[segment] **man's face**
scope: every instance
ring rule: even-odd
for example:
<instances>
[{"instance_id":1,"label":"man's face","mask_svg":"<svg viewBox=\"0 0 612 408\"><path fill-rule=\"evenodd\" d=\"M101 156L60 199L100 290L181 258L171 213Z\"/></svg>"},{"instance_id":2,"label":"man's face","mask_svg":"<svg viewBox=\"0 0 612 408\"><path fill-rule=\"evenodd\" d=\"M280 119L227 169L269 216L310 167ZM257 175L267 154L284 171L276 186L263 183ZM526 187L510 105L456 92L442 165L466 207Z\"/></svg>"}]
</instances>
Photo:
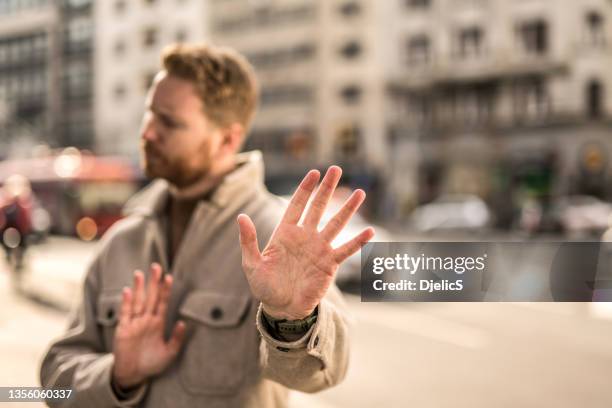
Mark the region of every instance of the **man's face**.
<instances>
[{"instance_id":1,"label":"man's face","mask_svg":"<svg viewBox=\"0 0 612 408\"><path fill-rule=\"evenodd\" d=\"M218 150L221 139L221 132L204 114L202 101L198 96L192 83L162 71L156 77L147 97L146 108L141 129L141 151L142 165L147 176L153 178L160 177L179 187L186 187L206 176L215 160L215 154Z\"/></svg>"}]
</instances>

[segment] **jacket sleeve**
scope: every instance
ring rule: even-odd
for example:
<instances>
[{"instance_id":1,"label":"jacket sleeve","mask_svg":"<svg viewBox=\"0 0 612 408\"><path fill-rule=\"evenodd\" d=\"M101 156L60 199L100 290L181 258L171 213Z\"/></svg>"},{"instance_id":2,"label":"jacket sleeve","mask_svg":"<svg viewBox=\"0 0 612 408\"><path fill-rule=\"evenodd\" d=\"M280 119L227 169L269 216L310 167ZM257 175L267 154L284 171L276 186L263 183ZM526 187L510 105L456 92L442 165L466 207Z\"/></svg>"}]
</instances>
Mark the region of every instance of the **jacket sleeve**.
<instances>
[{"instance_id":1,"label":"jacket sleeve","mask_svg":"<svg viewBox=\"0 0 612 408\"><path fill-rule=\"evenodd\" d=\"M50 407L90 407L94 408L119 407L133 407L143 399L147 386L142 386L125 400L119 400L113 391L111 383L111 376L114 359L112 352L104 349L101 330L96 321L96 303L98 296L98 260L90 268L85 278L82 302L71 316L68 330L63 336L52 343L43 360L40 371L41 384L44 388L65 389L72 389L71 399L65 400L47 401Z\"/></svg>"},{"instance_id":2,"label":"jacket sleeve","mask_svg":"<svg viewBox=\"0 0 612 408\"><path fill-rule=\"evenodd\" d=\"M257 313L257 326L262 338L260 346L260 359L264 377L268 378L294 390L311 393L320 391L340 383L345 377L349 359L348 314L346 306L339 291L333 284L319 305L317 321L301 339L291 342L284 342L274 339L263 323L261 304Z\"/></svg>"}]
</instances>

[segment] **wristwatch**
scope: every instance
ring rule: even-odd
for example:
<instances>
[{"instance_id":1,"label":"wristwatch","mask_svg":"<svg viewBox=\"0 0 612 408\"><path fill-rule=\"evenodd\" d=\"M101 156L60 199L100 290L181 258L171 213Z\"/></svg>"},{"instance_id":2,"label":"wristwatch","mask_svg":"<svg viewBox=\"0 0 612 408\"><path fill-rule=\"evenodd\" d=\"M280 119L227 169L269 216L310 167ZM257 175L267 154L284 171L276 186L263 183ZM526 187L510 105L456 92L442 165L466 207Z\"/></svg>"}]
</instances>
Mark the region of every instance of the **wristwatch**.
<instances>
[{"instance_id":1,"label":"wristwatch","mask_svg":"<svg viewBox=\"0 0 612 408\"><path fill-rule=\"evenodd\" d=\"M277 319L270 316L262 309L263 320L266 324L269 331L277 340L286 341L293 341L297 340L305 334L312 326L316 322L318 313L318 305L311 314L305 318L296 320Z\"/></svg>"}]
</instances>

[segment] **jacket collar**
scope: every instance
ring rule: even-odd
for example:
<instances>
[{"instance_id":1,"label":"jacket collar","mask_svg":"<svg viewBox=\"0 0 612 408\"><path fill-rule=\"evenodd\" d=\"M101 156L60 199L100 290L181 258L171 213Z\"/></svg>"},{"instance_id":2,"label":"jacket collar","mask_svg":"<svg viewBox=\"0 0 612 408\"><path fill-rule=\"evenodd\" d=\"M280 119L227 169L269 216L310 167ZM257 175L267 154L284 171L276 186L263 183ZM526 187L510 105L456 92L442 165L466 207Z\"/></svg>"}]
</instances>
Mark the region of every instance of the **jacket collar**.
<instances>
[{"instance_id":1,"label":"jacket collar","mask_svg":"<svg viewBox=\"0 0 612 408\"><path fill-rule=\"evenodd\" d=\"M219 207L224 207L231 201L237 197L251 190L264 187L264 166L261 152L256 150L254 151L241 153L237 155L237 165L235 169L224 177L222 181L214 190L209 199L212 204ZM162 215L165 210L168 199L170 195L168 181L161 179L156 179L148 186L139 192L128 201L124 207L123 212L126 215L136 214L146 216L151 216Z\"/></svg>"}]
</instances>

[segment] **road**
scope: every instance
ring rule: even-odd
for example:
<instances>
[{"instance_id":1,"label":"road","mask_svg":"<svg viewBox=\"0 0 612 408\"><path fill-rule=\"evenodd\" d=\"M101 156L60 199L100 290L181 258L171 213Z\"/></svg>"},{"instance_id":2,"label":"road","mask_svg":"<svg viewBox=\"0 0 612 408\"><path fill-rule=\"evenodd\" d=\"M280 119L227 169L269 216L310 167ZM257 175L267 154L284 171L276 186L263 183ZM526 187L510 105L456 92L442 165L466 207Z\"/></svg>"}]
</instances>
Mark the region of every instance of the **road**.
<instances>
[{"instance_id":1,"label":"road","mask_svg":"<svg viewBox=\"0 0 612 408\"><path fill-rule=\"evenodd\" d=\"M612 311L609 305L533 303L362 303L355 295L347 295L347 302L353 318L351 333L352 358L348 376L340 386L315 395L293 393L290 408L367 407L484 407L611 407L612 403L610 384L612 373ZM77 298L83 269L91 255L92 245L69 240L54 239L33 251L30 263L32 270L25 284L36 300L23 298L12 291L6 270L0 265L0 381L3 386L36 386L40 359L49 341L63 331L66 321L66 307ZM18 404L4 404L12 408Z\"/></svg>"}]
</instances>

